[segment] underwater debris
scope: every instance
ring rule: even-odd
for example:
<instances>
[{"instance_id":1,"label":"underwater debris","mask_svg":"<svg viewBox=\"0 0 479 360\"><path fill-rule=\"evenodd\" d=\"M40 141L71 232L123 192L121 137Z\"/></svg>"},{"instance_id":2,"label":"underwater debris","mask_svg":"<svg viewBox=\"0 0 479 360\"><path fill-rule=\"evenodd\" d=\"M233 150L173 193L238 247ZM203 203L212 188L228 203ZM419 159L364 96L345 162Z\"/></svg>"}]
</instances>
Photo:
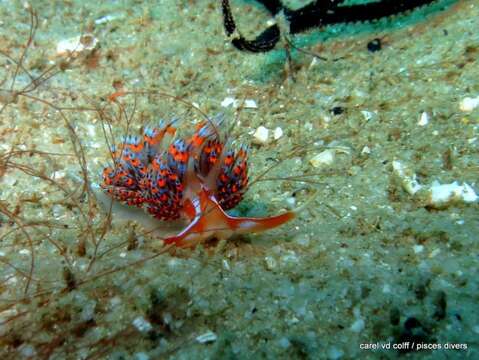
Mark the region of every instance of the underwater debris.
<instances>
[{"instance_id":1,"label":"underwater debris","mask_svg":"<svg viewBox=\"0 0 479 360\"><path fill-rule=\"evenodd\" d=\"M165 244L174 244L179 247L192 247L211 238L225 240L236 234L261 232L281 225L293 219L300 209L265 218L239 217L228 215L225 211L232 209L240 203L248 187L248 149L242 145L237 151L231 147L231 141L222 138L218 130L222 127L223 118L218 118L200 123L191 137L187 139L178 138L165 147L162 141L167 135L172 136L176 133L175 120L161 124L157 127L146 127L143 133L143 137L129 136L112 154L114 165L104 169L101 188L115 200L123 205L122 210L124 215L128 216L128 206L132 208L131 215L140 220L144 209L153 217L155 221L139 220L147 227L152 227L156 235L162 235ZM108 202L99 192L98 199L108 208ZM162 229L168 229L169 234L161 233Z\"/></svg>"}]
</instances>

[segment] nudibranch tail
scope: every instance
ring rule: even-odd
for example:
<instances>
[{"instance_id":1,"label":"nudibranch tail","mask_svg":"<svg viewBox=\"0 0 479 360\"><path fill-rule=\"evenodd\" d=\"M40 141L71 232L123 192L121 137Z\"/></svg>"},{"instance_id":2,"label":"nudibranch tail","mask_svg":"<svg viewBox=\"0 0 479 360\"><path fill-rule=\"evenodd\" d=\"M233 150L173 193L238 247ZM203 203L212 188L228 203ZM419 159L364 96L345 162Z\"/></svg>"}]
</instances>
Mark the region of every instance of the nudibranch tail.
<instances>
[{"instance_id":1,"label":"nudibranch tail","mask_svg":"<svg viewBox=\"0 0 479 360\"><path fill-rule=\"evenodd\" d=\"M156 219L161 224L168 222L183 222L183 228L175 235L166 237L165 243L173 243L182 247L191 247L210 238L226 239L235 234L264 231L281 225L295 217L296 211L286 212L276 216L261 218L235 217L228 215L225 211L233 208L240 203L248 187L248 149L244 145L235 150L229 141L222 138L219 130L223 122L221 117L199 123L192 136L184 138L179 137L174 126L176 120L153 127L145 127L142 137L128 136L113 154L113 166L104 168L101 188L115 200L123 204L144 210ZM168 144L163 144L166 135L177 136Z\"/></svg>"},{"instance_id":2,"label":"nudibranch tail","mask_svg":"<svg viewBox=\"0 0 479 360\"><path fill-rule=\"evenodd\" d=\"M174 244L179 247L193 247L203 240L209 238L226 239L230 237L234 234L256 233L275 228L293 219L296 215L296 211L288 211L275 216L259 218L247 217L237 217L228 215L221 206L214 196L203 191L197 201L191 205L195 212L192 220L190 224L178 234L164 239L165 244Z\"/></svg>"}]
</instances>

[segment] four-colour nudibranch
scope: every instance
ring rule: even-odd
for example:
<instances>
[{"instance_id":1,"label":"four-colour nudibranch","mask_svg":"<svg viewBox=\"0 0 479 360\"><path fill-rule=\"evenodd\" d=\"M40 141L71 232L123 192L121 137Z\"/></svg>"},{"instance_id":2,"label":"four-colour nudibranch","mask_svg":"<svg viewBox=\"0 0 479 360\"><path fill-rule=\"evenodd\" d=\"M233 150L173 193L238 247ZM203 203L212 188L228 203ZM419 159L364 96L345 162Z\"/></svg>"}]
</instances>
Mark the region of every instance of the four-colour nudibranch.
<instances>
[{"instance_id":1,"label":"four-colour nudibranch","mask_svg":"<svg viewBox=\"0 0 479 360\"><path fill-rule=\"evenodd\" d=\"M166 137L175 135L174 121L162 123L157 127L145 127L142 137L129 136L112 152L113 166L103 169L103 180L100 186L116 202L134 208L144 210L155 220L158 228L176 225L177 232L164 237L164 244L174 244L179 247L192 247L211 238L225 240L235 234L261 232L281 225L294 218L297 211L288 211L278 215L264 218L238 217L228 215L226 211L235 207L242 199L248 185L247 149L243 146L233 150L231 142L221 138L218 129L221 125L221 120L209 120L199 124L192 136L185 139L178 137L167 146L163 144Z\"/></svg>"}]
</instances>

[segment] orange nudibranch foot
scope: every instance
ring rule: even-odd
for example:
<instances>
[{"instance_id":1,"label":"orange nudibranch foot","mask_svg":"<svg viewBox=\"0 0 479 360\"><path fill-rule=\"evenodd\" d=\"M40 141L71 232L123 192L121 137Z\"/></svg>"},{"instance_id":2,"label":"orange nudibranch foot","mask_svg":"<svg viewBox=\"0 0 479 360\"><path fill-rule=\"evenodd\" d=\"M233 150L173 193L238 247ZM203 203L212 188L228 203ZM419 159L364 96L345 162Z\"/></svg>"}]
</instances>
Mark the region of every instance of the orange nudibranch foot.
<instances>
[{"instance_id":1,"label":"orange nudibranch foot","mask_svg":"<svg viewBox=\"0 0 479 360\"><path fill-rule=\"evenodd\" d=\"M186 248L195 246L209 239L214 238L221 240L225 240L234 235L252 233L257 233L275 228L293 219L297 215L292 210L275 216L258 218L248 217L237 217L229 215L224 211L214 197L214 195L208 195L205 190L199 198L199 204L197 203L195 207L196 211L193 220L179 234L164 239L164 244L174 244L178 247Z\"/></svg>"}]
</instances>

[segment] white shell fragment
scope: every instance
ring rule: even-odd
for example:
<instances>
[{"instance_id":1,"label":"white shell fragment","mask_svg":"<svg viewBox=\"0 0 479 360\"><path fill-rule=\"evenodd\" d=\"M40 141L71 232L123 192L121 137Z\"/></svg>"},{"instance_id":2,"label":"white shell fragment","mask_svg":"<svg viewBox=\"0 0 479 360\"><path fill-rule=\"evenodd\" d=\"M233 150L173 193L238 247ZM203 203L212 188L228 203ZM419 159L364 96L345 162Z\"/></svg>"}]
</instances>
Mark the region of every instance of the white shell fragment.
<instances>
[{"instance_id":1,"label":"white shell fragment","mask_svg":"<svg viewBox=\"0 0 479 360\"><path fill-rule=\"evenodd\" d=\"M366 147L365 145L361 151L361 154L365 154L366 155L371 153L371 149L369 148L370 147L366 145Z\"/></svg>"},{"instance_id":2,"label":"white shell fragment","mask_svg":"<svg viewBox=\"0 0 479 360\"><path fill-rule=\"evenodd\" d=\"M472 112L475 108L479 106L479 96L475 98L473 98L467 97L461 100L459 106L460 110L464 112Z\"/></svg>"},{"instance_id":3,"label":"white shell fragment","mask_svg":"<svg viewBox=\"0 0 479 360\"><path fill-rule=\"evenodd\" d=\"M281 127L276 127L273 132L273 136L274 140L276 140L280 139L283 135L283 131Z\"/></svg>"},{"instance_id":4,"label":"white shell fragment","mask_svg":"<svg viewBox=\"0 0 479 360\"><path fill-rule=\"evenodd\" d=\"M435 180L430 187L430 200L433 205L443 205L453 201L461 201L467 203L469 203L477 201L478 197L472 187L466 183L460 185L456 180L452 183L448 184L441 184Z\"/></svg>"},{"instance_id":5,"label":"white shell fragment","mask_svg":"<svg viewBox=\"0 0 479 360\"><path fill-rule=\"evenodd\" d=\"M366 121L368 121L372 119L377 113L375 112L364 110L362 110L361 113Z\"/></svg>"},{"instance_id":6,"label":"white shell fragment","mask_svg":"<svg viewBox=\"0 0 479 360\"><path fill-rule=\"evenodd\" d=\"M196 337L196 341L200 343L208 343L213 342L217 340L217 336L214 332L210 331L208 331Z\"/></svg>"},{"instance_id":7,"label":"white shell fragment","mask_svg":"<svg viewBox=\"0 0 479 360\"><path fill-rule=\"evenodd\" d=\"M419 253L423 252L424 248L424 246L422 245L414 245L413 248L413 250L415 254L419 254Z\"/></svg>"},{"instance_id":8,"label":"white shell fragment","mask_svg":"<svg viewBox=\"0 0 479 360\"><path fill-rule=\"evenodd\" d=\"M327 149L311 158L310 162L313 167L318 168L323 166L327 166L332 164L335 158L335 150L331 149Z\"/></svg>"},{"instance_id":9,"label":"white shell fragment","mask_svg":"<svg viewBox=\"0 0 479 360\"><path fill-rule=\"evenodd\" d=\"M117 19L118 16L114 15L108 15L101 17L95 20L94 22L98 25L110 22L116 19Z\"/></svg>"},{"instance_id":10,"label":"white shell fragment","mask_svg":"<svg viewBox=\"0 0 479 360\"><path fill-rule=\"evenodd\" d=\"M325 150L314 156L309 161L313 167L318 168L331 165L335 159L337 154L342 154L351 155L351 150L348 146L340 145L337 141L333 141L327 145L328 149Z\"/></svg>"},{"instance_id":11,"label":"white shell fragment","mask_svg":"<svg viewBox=\"0 0 479 360\"><path fill-rule=\"evenodd\" d=\"M253 135L253 142L256 144L263 145L267 143L268 143L269 137L269 129L263 126L259 126L256 130Z\"/></svg>"},{"instance_id":12,"label":"white shell fragment","mask_svg":"<svg viewBox=\"0 0 479 360\"><path fill-rule=\"evenodd\" d=\"M243 102L232 97L227 97L221 102L221 106L226 108L230 106L231 105L235 108L241 106L244 108L254 109L258 108L256 101L252 99L245 99L244 102Z\"/></svg>"},{"instance_id":13,"label":"white shell fragment","mask_svg":"<svg viewBox=\"0 0 479 360\"><path fill-rule=\"evenodd\" d=\"M318 64L319 62L316 57L313 57L313 59L310 64L309 66L309 70L310 69Z\"/></svg>"},{"instance_id":14,"label":"white shell fragment","mask_svg":"<svg viewBox=\"0 0 479 360\"><path fill-rule=\"evenodd\" d=\"M431 185L429 186L419 184L414 173L407 167L398 161L393 161L393 172L400 181L403 188L410 194L425 201L427 205L438 208L445 207L453 203L461 202L466 203L470 203L477 202L479 198L472 187L468 184L464 183L461 185L456 181L449 184L441 184L437 181L433 181Z\"/></svg>"},{"instance_id":15,"label":"white shell fragment","mask_svg":"<svg viewBox=\"0 0 479 360\"><path fill-rule=\"evenodd\" d=\"M394 174L401 180L401 183L405 191L412 195L413 195L422 188L422 184L421 186L416 179L416 174L413 172L399 161L392 161L393 170Z\"/></svg>"},{"instance_id":16,"label":"white shell fragment","mask_svg":"<svg viewBox=\"0 0 479 360\"><path fill-rule=\"evenodd\" d=\"M247 108L256 108L258 107L255 100L250 99L246 99L244 102L244 107Z\"/></svg>"},{"instance_id":17,"label":"white shell fragment","mask_svg":"<svg viewBox=\"0 0 479 360\"><path fill-rule=\"evenodd\" d=\"M149 331L152 329L152 325L144 318L142 316L138 316L140 317L135 318L132 323L139 331L144 333Z\"/></svg>"},{"instance_id":18,"label":"white shell fragment","mask_svg":"<svg viewBox=\"0 0 479 360\"><path fill-rule=\"evenodd\" d=\"M57 56L71 56L76 57L82 54L88 53L92 51L96 48L98 44L98 40L91 34L83 34L83 35L59 41L57 45Z\"/></svg>"},{"instance_id":19,"label":"white shell fragment","mask_svg":"<svg viewBox=\"0 0 479 360\"><path fill-rule=\"evenodd\" d=\"M234 103L238 100L233 99L235 98L230 97L226 97L221 103L220 105L225 108L233 104L236 104Z\"/></svg>"},{"instance_id":20,"label":"white shell fragment","mask_svg":"<svg viewBox=\"0 0 479 360\"><path fill-rule=\"evenodd\" d=\"M429 116L427 112L423 112L420 116L419 120L417 124L420 126L426 126L429 122Z\"/></svg>"}]
</instances>

